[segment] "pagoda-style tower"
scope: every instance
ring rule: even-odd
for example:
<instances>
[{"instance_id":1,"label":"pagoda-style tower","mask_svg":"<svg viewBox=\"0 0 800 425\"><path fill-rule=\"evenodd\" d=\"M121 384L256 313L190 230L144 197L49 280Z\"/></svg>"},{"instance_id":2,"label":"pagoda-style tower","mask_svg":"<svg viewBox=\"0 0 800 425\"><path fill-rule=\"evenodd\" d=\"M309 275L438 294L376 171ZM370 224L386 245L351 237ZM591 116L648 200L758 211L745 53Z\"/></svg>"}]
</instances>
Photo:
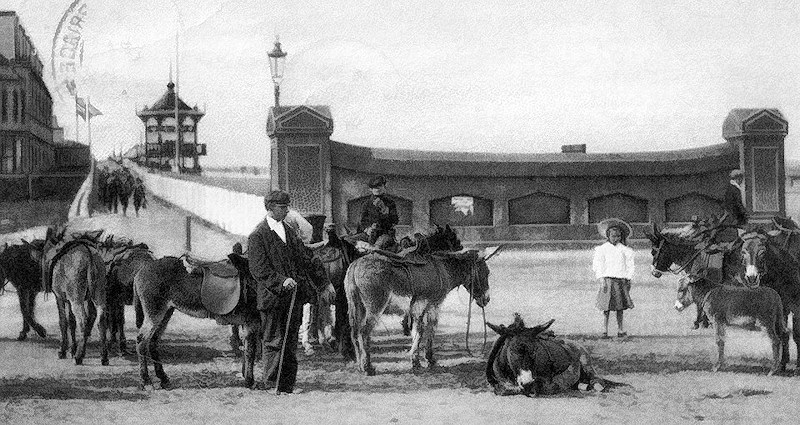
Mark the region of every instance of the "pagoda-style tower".
<instances>
[{"instance_id":1,"label":"pagoda-style tower","mask_svg":"<svg viewBox=\"0 0 800 425\"><path fill-rule=\"evenodd\" d=\"M198 143L198 133L197 126L201 118L205 115L205 111L199 110L197 106L189 107L183 100L178 97L178 119L181 124L180 127L176 126L176 113L175 102L176 98L175 85L170 78L166 91L162 97L150 107L146 106L136 113L145 125L145 164L149 167L154 167L162 169L171 169L170 163L174 165L176 139L179 139L181 148L179 154L181 172L192 172L199 173L201 169L198 157L206 154L206 145ZM193 162L189 168L186 163L186 158L192 158Z\"/></svg>"}]
</instances>

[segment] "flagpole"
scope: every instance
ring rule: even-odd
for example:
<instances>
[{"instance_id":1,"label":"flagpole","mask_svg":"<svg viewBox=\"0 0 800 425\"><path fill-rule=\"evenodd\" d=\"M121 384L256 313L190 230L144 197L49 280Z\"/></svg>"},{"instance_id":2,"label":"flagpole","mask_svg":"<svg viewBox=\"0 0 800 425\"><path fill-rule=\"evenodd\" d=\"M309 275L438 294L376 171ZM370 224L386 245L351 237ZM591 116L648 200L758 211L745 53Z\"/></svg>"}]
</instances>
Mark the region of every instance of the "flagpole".
<instances>
[{"instance_id":1,"label":"flagpole","mask_svg":"<svg viewBox=\"0 0 800 425\"><path fill-rule=\"evenodd\" d=\"M91 149L92 145L91 136L91 105L89 96L87 94L86 101L86 113L85 111L87 126L87 143L89 147L90 159L92 150ZM91 160L90 173L94 170L94 162L95 161Z\"/></svg>"},{"instance_id":2,"label":"flagpole","mask_svg":"<svg viewBox=\"0 0 800 425\"><path fill-rule=\"evenodd\" d=\"M180 130L181 124L179 120L179 80L179 42L178 33L177 30L175 39L176 45L176 67L175 96L174 100L175 108L176 132L175 151L176 149L175 156L176 172L180 174L181 173L180 158Z\"/></svg>"},{"instance_id":3,"label":"flagpole","mask_svg":"<svg viewBox=\"0 0 800 425\"><path fill-rule=\"evenodd\" d=\"M79 116L77 108L78 108L78 94L76 89L75 91L74 98L76 111L75 114L75 119L76 123L75 132L76 132L75 137L75 142L79 144Z\"/></svg>"}]
</instances>

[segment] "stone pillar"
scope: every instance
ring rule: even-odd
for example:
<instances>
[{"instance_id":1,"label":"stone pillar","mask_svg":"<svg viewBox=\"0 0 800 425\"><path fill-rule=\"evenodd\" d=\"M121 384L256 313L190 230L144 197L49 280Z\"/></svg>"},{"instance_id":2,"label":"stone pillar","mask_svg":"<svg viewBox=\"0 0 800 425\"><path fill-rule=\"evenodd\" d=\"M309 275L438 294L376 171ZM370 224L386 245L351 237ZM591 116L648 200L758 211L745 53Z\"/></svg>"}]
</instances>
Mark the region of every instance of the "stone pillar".
<instances>
[{"instance_id":1,"label":"stone pillar","mask_svg":"<svg viewBox=\"0 0 800 425\"><path fill-rule=\"evenodd\" d=\"M744 172L744 193L745 204L750 214L750 222L769 222L774 215L786 216L785 197L784 140L788 132L788 123L779 110L775 109L732 109L723 125L723 137L739 151L739 166Z\"/></svg>"},{"instance_id":2,"label":"stone pillar","mask_svg":"<svg viewBox=\"0 0 800 425\"><path fill-rule=\"evenodd\" d=\"M332 217L331 196L330 136L333 131L333 121L328 107L312 105L270 107L266 128L270 141L270 167L271 189L285 190L290 194L292 207L305 216L314 214Z\"/></svg>"}]
</instances>

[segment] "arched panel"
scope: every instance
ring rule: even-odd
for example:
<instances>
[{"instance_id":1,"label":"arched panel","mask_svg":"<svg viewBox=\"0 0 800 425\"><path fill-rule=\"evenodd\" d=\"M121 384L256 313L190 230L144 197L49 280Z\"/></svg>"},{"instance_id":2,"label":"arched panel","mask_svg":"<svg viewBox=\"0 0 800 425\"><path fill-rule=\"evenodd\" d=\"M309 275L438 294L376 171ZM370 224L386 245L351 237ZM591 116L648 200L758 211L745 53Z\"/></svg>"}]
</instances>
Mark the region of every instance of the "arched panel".
<instances>
[{"instance_id":1,"label":"arched panel","mask_svg":"<svg viewBox=\"0 0 800 425\"><path fill-rule=\"evenodd\" d=\"M569 199L545 193L538 192L529 195L509 200L509 222L511 225L520 224L570 224L570 203Z\"/></svg>"},{"instance_id":2,"label":"arched panel","mask_svg":"<svg viewBox=\"0 0 800 425\"><path fill-rule=\"evenodd\" d=\"M590 223L597 223L607 218L614 217L622 219L629 223L643 223L648 222L648 204L647 200L620 193L615 193L588 200L589 220Z\"/></svg>"},{"instance_id":3,"label":"arched panel","mask_svg":"<svg viewBox=\"0 0 800 425\"><path fill-rule=\"evenodd\" d=\"M360 223L361 215L364 206L369 200L371 196L366 196L350 200L347 203L347 222L351 229L356 229ZM404 198L388 195L396 204L399 220L398 225L412 225L412 201Z\"/></svg>"},{"instance_id":4,"label":"arched panel","mask_svg":"<svg viewBox=\"0 0 800 425\"><path fill-rule=\"evenodd\" d=\"M493 201L491 200L464 194L436 199L429 202L431 224L443 226L448 224L454 226L493 226Z\"/></svg>"},{"instance_id":5,"label":"arched panel","mask_svg":"<svg viewBox=\"0 0 800 425\"><path fill-rule=\"evenodd\" d=\"M692 221L693 215L701 218L713 215L721 215L723 211L721 207L720 201L706 195L698 193L688 193L678 197L666 200L665 203L665 218L667 222L687 222Z\"/></svg>"}]
</instances>

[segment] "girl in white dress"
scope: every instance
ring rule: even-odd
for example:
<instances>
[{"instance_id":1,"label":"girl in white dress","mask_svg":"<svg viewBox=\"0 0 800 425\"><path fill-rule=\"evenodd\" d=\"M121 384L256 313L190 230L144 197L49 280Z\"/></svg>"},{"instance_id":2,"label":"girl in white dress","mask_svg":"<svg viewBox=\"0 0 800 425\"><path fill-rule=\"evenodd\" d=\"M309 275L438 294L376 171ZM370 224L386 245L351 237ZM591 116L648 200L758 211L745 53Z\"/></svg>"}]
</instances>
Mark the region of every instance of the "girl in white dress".
<instances>
[{"instance_id":1,"label":"girl in white dress","mask_svg":"<svg viewBox=\"0 0 800 425\"><path fill-rule=\"evenodd\" d=\"M634 273L634 251L626 245L627 238L630 234L630 226L622 220L614 219L608 219L600 223L599 227L604 229L604 233L607 241L594 249L593 269L597 278L601 280L598 291L596 305L604 314L603 326L604 326L603 338L608 338L608 326L610 311L615 311L618 328L618 336L623 337L627 336L623 323L624 310L635 307L630 296L630 282Z\"/></svg>"}]
</instances>

